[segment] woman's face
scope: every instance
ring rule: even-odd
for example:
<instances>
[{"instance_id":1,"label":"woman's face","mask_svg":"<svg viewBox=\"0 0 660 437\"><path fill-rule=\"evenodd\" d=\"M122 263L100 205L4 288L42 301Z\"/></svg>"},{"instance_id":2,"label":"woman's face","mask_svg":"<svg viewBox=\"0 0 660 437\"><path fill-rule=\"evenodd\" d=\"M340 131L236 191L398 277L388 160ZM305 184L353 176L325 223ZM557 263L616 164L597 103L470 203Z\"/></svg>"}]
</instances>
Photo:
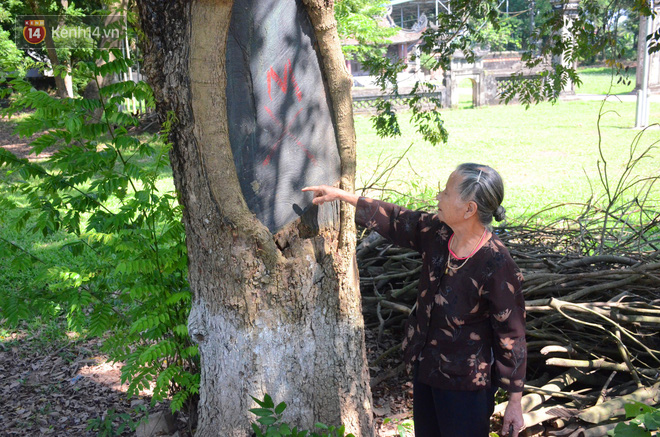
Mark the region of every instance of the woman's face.
<instances>
[{"instance_id":1,"label":"woman's face","mask_svg":"<svg viewBox=\"0 0 660 437\"><path fill-rule=\"evenodd\" d=\"M439 192L435 199L438 201L438 216L440 220L448 224L450 227L465 220L465 214L469 203L464 201L460 198L459 191L459 186L463 178L458 173L454 172L450 176L444 188L439 187Z\"/></svg>"}]
</instances>

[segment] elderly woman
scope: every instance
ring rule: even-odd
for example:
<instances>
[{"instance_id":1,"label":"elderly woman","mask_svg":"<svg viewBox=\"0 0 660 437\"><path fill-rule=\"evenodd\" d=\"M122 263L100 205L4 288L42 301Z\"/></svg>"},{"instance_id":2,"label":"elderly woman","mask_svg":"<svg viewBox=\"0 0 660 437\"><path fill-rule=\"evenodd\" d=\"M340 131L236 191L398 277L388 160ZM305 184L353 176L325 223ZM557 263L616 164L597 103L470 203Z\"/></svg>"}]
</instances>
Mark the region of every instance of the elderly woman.
<instances>
[{"instance_id":1,"label":"elderly woman","mask_svg":"<svg viewBox=\"0 0 660 437\"><path fill-rule=\"evenodd\" d=\"M396 244L419 251L423 262L416 304L406 324L405 338L403 342L404 358L408 371L413 373L413 402L415 433L416 437L487 437L489 433L489 420L494 408L494 393L498 385L509 392L509 402L502 421L505 434L516 437L523 427L521 400L526 368L525 309L521 286L523 278L505 246L489 227L493 217L500 222L504 218L502 178L489 166L467 163L458 166L436 197L438 204L437 214L413 211L388 203L363 197L329 186L306 187L303 191L314 191L313 203L318 205L339 199L356 206L356 222L376 231Z\"/></svg>"}]
</instances>

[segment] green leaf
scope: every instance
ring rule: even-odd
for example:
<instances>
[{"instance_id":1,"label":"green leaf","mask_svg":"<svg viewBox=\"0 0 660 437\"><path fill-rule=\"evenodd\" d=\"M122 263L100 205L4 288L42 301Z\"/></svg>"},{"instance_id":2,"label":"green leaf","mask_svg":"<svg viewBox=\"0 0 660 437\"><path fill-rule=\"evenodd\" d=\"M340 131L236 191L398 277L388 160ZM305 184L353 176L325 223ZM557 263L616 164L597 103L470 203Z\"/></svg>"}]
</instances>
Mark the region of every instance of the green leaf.
<instances>
[{"instance_id":1,"label":"green leaf","mask_svg":"<svg viewBox=\"0 0 660 437\"><path fill-rule=\"evenodd\" d=\"M656 431L660 429L660 409L652 412L646 413L641 417L641 421L645 428L650 431Z\"/></svg>"},{"instance_id":2,"label":"green leaf","mask_svg":"<svg viewBox=\"0 0 660 437\"><path fill-rule=\"evenodd\" d=\"M265 403L265 402L260 400L253 396L250 396L260 407L265 408L266 408Z\"/></svg>"},{"instance_id":3,"label":"green leaf","mask_svg":"<svg viewBox=\"0 0 660 437\"><path fill-rule=\"evenodd\" d=\"M187 359L192 357L196 357L200 356L198 350L199 346L195 344L186 348L182 351L182 358Z\"/></svg>"},{"instance_id":4,"label":"green leaf","mask_svg":"<svg viewBox=\"0 0 660 437\"><path fill-rule=\"evenodd\" d=\"M266 393L264 396L264 408L274 408L275 406L273 401L270 395Z\"/></svg>"},{"instance_id":5,"label":"green leaf","mask_svg":"<svg viewBox=\"0 0 660 437\"><path fill-rule=\"evenodd\" d=\"M394 110L391 102L385 100L381 100L376 103L377 115L371 117L372 122L378 136L385 138L386 137L394 137L401 136L402 133L398 121L397 116Z\"/></svg>"},{"instance_id":6,"label":"green leaf","mask_svg":"<svg viewBox=\"0 0 660 437\"><path fill-rule=\"evenodd\" d=\"M271 427L269 426L267 429L266 433L266 437L282 437L277 428Z\"/></svg>"},{"instance_id":7,"label":"green leaf","mask_svg":"<svg viewBox=\"0 0 660 437\"><path fill-rule=\"evenodd\" d=\"M73 134L78 132L84 123L80 117L70 117L65 120L65 125L68 131Z\"/></svg>"},{"instance_id":8,"label":"green leaf","mask_svg":"<svg viewBox=\"0 0 660 437\"><path fill-rule=\"evenodd\" d=\"M271 416L273 413L271 409L261 408L256 408L248 410L257 416L262 417Z\"/></svg>"},{"instance_id":9,"label":"green leaf","mask_svg":"<svg viewBox=\"0 0 660 437\"><path fill-rule=\"evenodd\" d=\"M655 410L648 405L640 402L632 402L624 405L624 407L626 414L626 418L634 418L642 414L647 413L651 413Z\"/></svg>"},{"instance_id":10,"label":"green leaf","mask_svg":"<svg viewBox=\"0 0 660 437\"><path fill-rule=\"evenodd\" d=\"M271 425L277 422L277 418L270 416L265 416L267 417L262 417L258 419L258 422L264 425Z\"/></svg>"},{"instance_id":11,"label":"green leaf","mask_svg":"<svg viewBox=\"0 0 660 437\"><path fill-rule=\"evenodd\" d=\"M259 427L255 424L251 424L252 428L253 429L256 436L257 437L263 437L263 434Z\"/></svg>"},{"instance_id":12,"label":"green leaf","mask_svg":"<svg viewBox=\"0 0 660 437\"><path fill-rule=\"evenodd\" d=\"M166 299L166 304L169 305L173 305L182 301L188 302L191 298L191 294L188 292L176 292L178 293L174 293Z\"/></svg>"},{"instance_id":13,"label":"green leaf","mask_svg":"<svg viewBox=\"0 0 660 437\"><path fill-rule=\"evenodd\" d=\"M74 256L78 256L82 255L83 251L84 251L85 245L82 241L76 241L65 244L61 248L66 249L70 251Z\"/></svg>"},{"instance_id":14,"label":"green leaf","mask_svg":"<svg viewBox=\"0 0 660 437\"><path fill-rule=\"evenodd\" d=\"M285 410L287 406L285 402L282 402L276 406L275 409L275 414L279 415L283 413Z\"/></svg>"},{"instance_id":15,"label":"green leaf","mask_svg":"<svg viewBox=\"0 0 660 437\"><path fill-rule=\"evenodd\" d=\"M140 332L153 328L160 324L159 314L147 314L137 320L131 324L130 328L129 333L133 333Z\"/></svg>"},{"instance_id":16,"label":"green leaf","mask_svg":"<svg viewBox=\"0 0 660 437\"><path fill-rule=\"evenodd\" d=\"M134 148L140 145L139 139L129 136L123 135L117 137L113 140L113 144L120 149L129 149Z\"/></svg>"},{"instance_id":17,"label":"green leaf","mask_svg":"<svg viewBox=\"0 0 660 437\"><path fill-rule=\"evenodd\" d=\"M35 155L39 155L45 149L54 145L59 140L56 136L51 133L47 133L38 137L38 138L31 142L32 151Z\"/></svg>"},{"instance_id":18,"label":"green leaf","mask_svg":"<svg viewBox=\"0 0 660 437\"><path fill-rule=\"evenodd\" d=\"M182 336L187 336L188 334L188 330L187 325L183 324L181 324L176 326L175 326L172 328L173 332L174 332Z\"/></svg>"},{"instance_id":19,"label":"green leaf","mask_svg":"<svg viewBox=\"0 0 660 437\"><path fill-rule=\"evenodd\" d=\"M619 423L614 429L613 435L617 437L651 437L650 433L644 430L635 424L631 424Z\"/></svg>"},{"instance_id":20,"label":"green leaf","mask_svg":"<svg viewBox=\"0 0 660 437\"><path fill-rule=\"evenodd\" d=\"M181 410L185 401L186 401L189 396L187 392L185 391L179 391L173 396L172 401L170 405L171 411L174 413Z\"/></svg>"}]
</instances>

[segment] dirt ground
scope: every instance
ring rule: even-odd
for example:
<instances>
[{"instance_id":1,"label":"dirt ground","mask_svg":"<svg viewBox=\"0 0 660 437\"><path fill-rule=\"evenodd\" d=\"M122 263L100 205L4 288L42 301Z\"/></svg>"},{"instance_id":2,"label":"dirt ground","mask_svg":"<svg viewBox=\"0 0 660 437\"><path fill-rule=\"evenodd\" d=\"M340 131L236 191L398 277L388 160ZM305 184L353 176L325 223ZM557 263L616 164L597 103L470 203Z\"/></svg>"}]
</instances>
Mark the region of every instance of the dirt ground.
<instances>
[{"instance_id":1,"label":"dirt ground","mask_svg":"<svg viewBox=\"0 0 660 437\"><path fill-rule=\"evenodd\" d=\"M14 134L15 124L12 120L8 121L4 118L0 118L0 146L4 148L20 158L27 158L32 161L37 161L45 159L51 156L57 150L54 146L45 150L37 156L30 154L30 142L35 140L40 134L37 134L31 138L22 138Z\"/></svg>"},{"instance_id":2,"label":"dirt ground","mask_svg":"<svg viewBox=\"0 0 660 437\"><path fill-rule=\"evenodd\" d=\"M96 340L88 341L73 341L52 351L36 336L29 337L25 334L15 334L10 338L4 338L0 344L0 421L2 425L1 436L45 435L62 436L97 436L96 432L88 430L88 420L102 418L112 408L117 414L129 413L140 405L148 405L148 399L144 397L138 399L128 400L125 395L126 386L119 384L120 365L107 362L107 357L98 353L100 342Z\"/></svg>"}]
</instances>

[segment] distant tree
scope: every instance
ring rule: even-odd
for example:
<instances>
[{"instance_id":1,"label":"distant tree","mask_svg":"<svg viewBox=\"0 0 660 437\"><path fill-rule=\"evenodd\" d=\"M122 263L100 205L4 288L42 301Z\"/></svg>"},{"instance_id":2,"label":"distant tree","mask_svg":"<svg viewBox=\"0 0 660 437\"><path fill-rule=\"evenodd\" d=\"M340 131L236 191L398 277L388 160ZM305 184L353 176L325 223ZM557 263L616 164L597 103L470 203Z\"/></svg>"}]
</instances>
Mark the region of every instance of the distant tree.
<instances>
[{"instance_id":1,"label":"distant tree","mask_svg":"<svg viewBox=\"0 0 660 437\"><path fill-rule=\"evenodd\" d=\"M441 9L437 17L423 34L420 48L423 56L434 61L430 68L448 70L453 56L457 51L462 52L468 61L473 61L477 49L495 42L498 48L505 48L505 44L497 35L503 28L517 40L522 39L520 46L524 47L523 60L525 67L540 69L539 73L530 79L523 70L516 73L501 92L501 97L505 103L515 99L526 105L547 101L556 101L568 83L581 84L577 68L578 62L605 55L604 61L614 68L618 75L627 69L623 61L636 49L629 46L635 35L630 35L634 28L633 21L638 15L651 16L649 4L643 0L582 0L569 5L568 1L540 1L512 0L509 14L502 13L500 0L452 0L450 13ZM413 117L422 121L417 123L418 131L429 141L435 144L446 140L448 135L439 116L434 116L441 105L437 100L435 107L420 108L412 103ZM366 64L384 91L398 93L397 74L401 69L401 64L383 58ZM386 101L378 103L374 124L379 135L400 135L395 111ZM413 87L413 93L433 89L434 84L420 81ZM651 50L659 49L660 31L650 41ZM520 20L517 25L507 24L513 19Z\"/></svg>"},{"instance_id":2,"label":"distant tree","mask_svg":"<svg viewBox=\"0 0 660 437\"><path fill-rule=\"evenodd\" d=\"M23 73L25 72L25 68L26 60L22 51L16 48L14 41L10 38L10 34L7 31L0 29L0 70L3 72L10 72L17 71Z\"/></svg>"},{"instance_id":3,"label":"distant tree","mask_svg":"<svg viewBox=\"0 0 660 437\"><path fill-rule=\"evenodd\" d=\"M520 37L520 28L523 24L518 20L513 18L504 21L497 30L489 23L486 24L483 30L484 34L484 43L489 50L493 51L520 50L522 47L522 40Z\"/></svg>"},{"instance_id":4,"label":"distant tree","mask_svg":"<svg viewBox=\"0 0 660 437\"><path fill-rule=\"evenodd\" d=\"M84 87L87 83L76 83L76 77L75 66L79 60L91 58L93 48L85 38L59 38L51 32L46 32L45 39L45 48L36 49L37 56L41 56L49 62L40 64L32 61L34 66L43 70L52 70L55 80L58 97L73 97L77 87ZM9 39L15 40L16 27L15 23L18 16L26 15L39 16L55 16L60 17L52 21L64 25L76 20L83 16L96 14L104 9L107 11L106 1L100 0L93 0L77 3L67 0L29 0L23 1L5 0L0 3L0 23L5 31L9 32ZM66 40L66 48L56 48Z\"/></svg>"},{"instance_id":5,"label":"distant tree","mask_svg":"<svg viewBox=\"0 0 660 437\"><path fill-rule=\"evenodd\" d=\"M361 62L370 57L383 55L387 48L388 38L396 34L398 29L383 25L386 9L383 0L340 0L335 5L335 17L337 21L337 30L340 38L344 41L342 48L346 59L355 59ZM351 40L355 40L357 44L345 43Z\"/></svg>"},{"instance_id":6,"label":"distant tree","mask_svg":"<svg viewBox=\"0 0 660 437\"><path fill-rule=\"evenodd\" d=\"M9 27L13 26L14 20L11 10L22 3L18 0L5 0L0 3L0 33L0 71L5 72L17 71L24 74L27 60L23 51L17 48L11 33L3 28L6 26Z\"/></svg>"}]
</instances>

